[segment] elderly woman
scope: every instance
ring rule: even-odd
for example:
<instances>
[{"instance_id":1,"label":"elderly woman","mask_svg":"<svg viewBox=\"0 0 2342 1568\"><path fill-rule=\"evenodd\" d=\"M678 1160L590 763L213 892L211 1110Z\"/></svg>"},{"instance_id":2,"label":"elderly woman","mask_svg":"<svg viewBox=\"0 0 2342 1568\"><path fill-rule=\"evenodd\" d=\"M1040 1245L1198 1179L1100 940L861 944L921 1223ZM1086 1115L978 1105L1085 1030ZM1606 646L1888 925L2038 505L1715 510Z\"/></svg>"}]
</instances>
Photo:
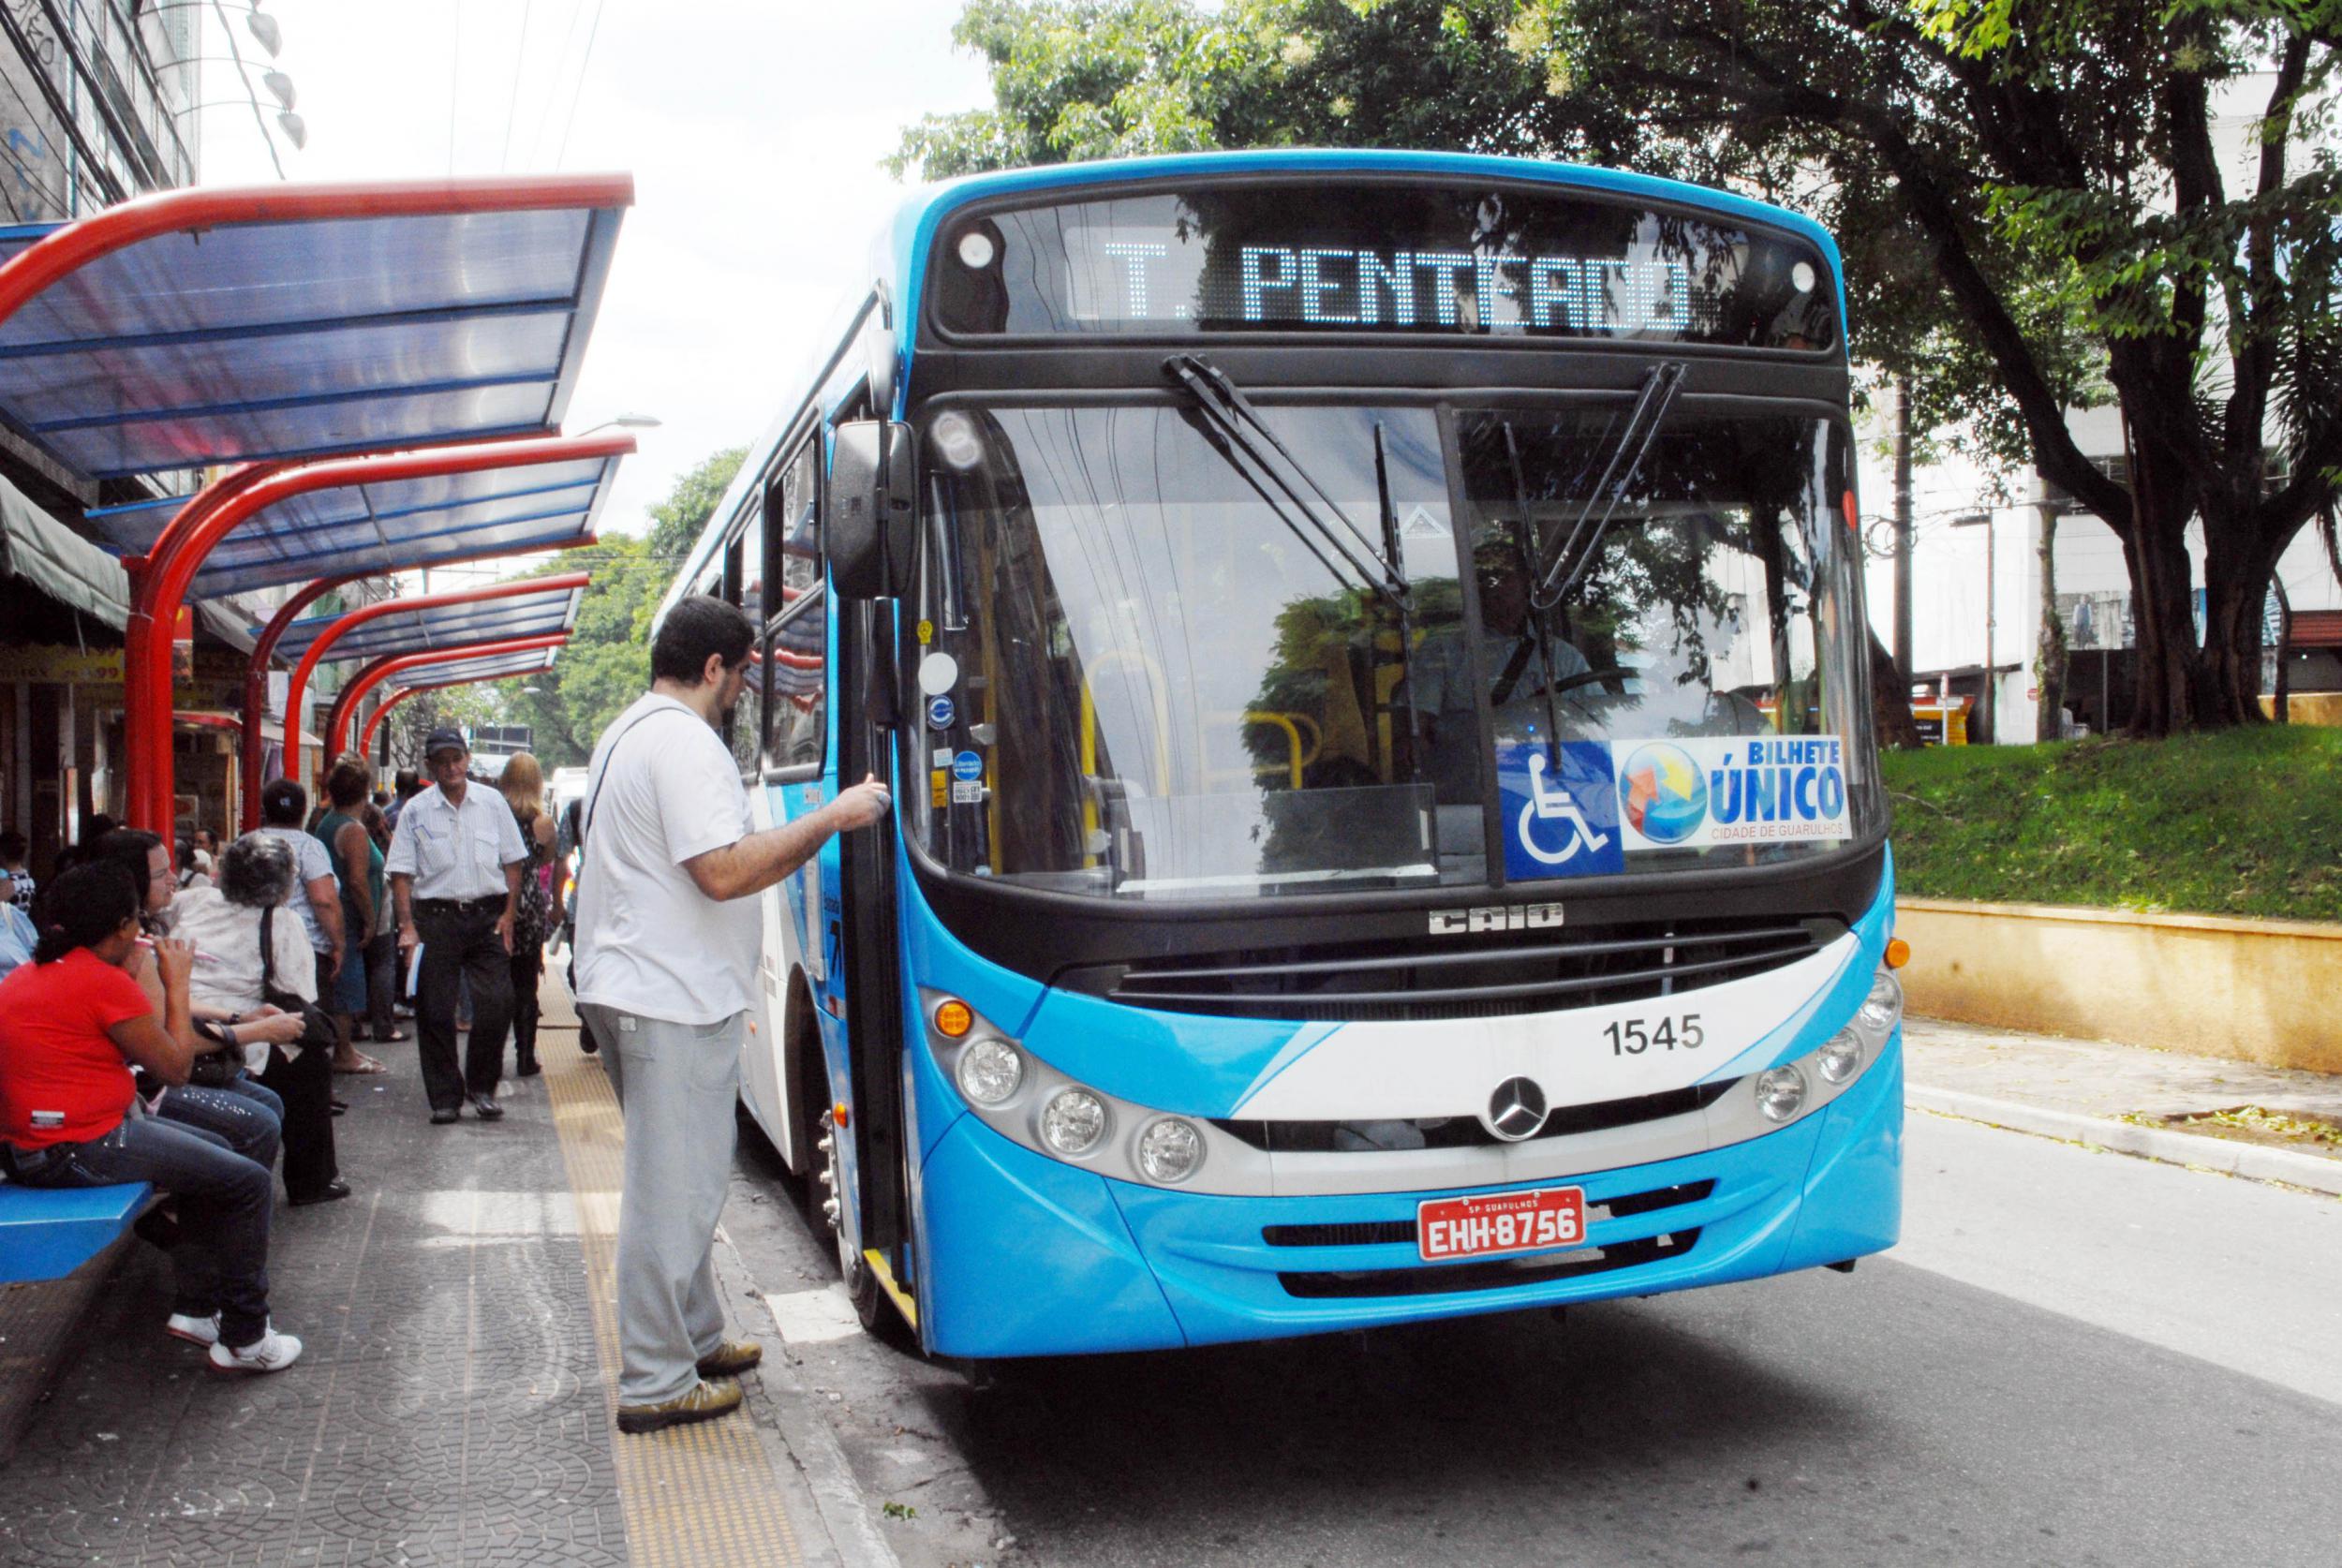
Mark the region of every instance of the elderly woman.
<instances>
[{"instance_id":1,"label":"elderly woman","mask_svg":"<svg viewBox=\"0 0 2342 1568\"><path fill-rule=\"evenodd\" d=\"M222 853L216 888L190 887L172 905L172 931L194 946L196 956L190 989L194 1004L220 1008L232 1016L253 1013L265 1004L268 984L313 1003L319 994L314 954L305 926L287 905L298 880L296 863L283 837L262 831L235 839ZM266 1062L259 1080L283 1100L283 1176L289 1201L297 1206L346 1198L351 1191L338 1176L333 1125L330 1045L321 1049L296 1043L249 1046L247 1063Z\"/></svg>"}]
</instances>

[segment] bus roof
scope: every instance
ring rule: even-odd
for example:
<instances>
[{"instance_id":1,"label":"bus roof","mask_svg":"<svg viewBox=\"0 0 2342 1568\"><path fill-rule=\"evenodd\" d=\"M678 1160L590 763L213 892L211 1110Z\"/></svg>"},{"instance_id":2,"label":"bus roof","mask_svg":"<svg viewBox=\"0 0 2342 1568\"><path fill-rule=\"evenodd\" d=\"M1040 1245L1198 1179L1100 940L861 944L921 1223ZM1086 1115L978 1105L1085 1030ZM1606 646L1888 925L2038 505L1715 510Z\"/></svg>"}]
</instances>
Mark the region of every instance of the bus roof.
<instances>
[{"instance_id":1,"label":"bus roof","mask_svg":"<svg viewBox=\"0 0 2342 1568\"><path fill-rule=\"evenodd\" d=\"M1809 216L1770 203L1684 182L1598 167L1475 154L1362 149L1298 148L1187 154L1052 165L974 174L919 187L908 193L878 242L874 264L889 297L897 362L912 349L925 282L924 262L938 229L953 213L970 204L1019 194L1078 190L1084 186L1142 179L1299 171L1323 173L1341 171L1531 181L1696 208L1791 232L1816 245L1827 259L1838 289L1841 320L1845 316L1842 258L1831 233ZM819 387L790 383L793 396L753 447L659 608L660 617L705 568L716 544L740 514L808 401L836 400L861 376L862 361L850 353ZM866 303L857 298L837 315L839 327ZM826 333L817 356L832 348ZM908 378L897 377L898 399Z\"/></svg>"}]
</instances>

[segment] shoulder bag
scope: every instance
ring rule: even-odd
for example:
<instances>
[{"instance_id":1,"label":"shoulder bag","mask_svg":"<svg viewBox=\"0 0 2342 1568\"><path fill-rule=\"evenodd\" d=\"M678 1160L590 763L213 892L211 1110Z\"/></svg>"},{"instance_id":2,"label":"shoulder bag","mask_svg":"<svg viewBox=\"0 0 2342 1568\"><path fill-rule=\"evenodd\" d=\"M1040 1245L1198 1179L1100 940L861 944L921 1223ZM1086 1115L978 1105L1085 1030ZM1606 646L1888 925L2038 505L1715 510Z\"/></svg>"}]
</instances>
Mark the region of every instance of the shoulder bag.
<instances>
[{"instance_id":1,"label":"shoulder bag","mask_svg":"<svg viewBox=\"0 0 2342 1568\"><path fill-rule=\"evenodd\" d=\"M276 1046L289 1058L298 1050L333 1050L338 1043L338 1032L331 1017L316 1003L276 984L274 972L273 920L278 910L272 908L262 910L259 928L262 999L268 1004L302 1017L304 1026L303 1035L290 1048Z\"/></svg>"}]
</instances>

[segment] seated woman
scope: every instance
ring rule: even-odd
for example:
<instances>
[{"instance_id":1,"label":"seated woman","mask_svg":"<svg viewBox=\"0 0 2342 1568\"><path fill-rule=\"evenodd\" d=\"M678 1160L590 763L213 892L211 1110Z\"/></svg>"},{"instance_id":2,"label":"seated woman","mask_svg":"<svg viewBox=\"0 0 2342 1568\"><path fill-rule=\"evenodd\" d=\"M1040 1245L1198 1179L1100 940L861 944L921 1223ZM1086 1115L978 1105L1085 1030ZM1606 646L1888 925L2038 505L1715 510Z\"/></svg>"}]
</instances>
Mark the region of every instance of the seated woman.
<instances>
[{"instance_id":1,"label":"seated woman","mask_svg":"<svg viewBox=\"0 0 2342 1568\"><path fill-rule=\"evenodd\" d=\"M271 1174L205 1132L141 1114L126 1066L141 1067L167 1083L184 1083L197 1044L189 1010L189 944L165 938L152 949L166 1003L160 1020L124 965L141 944L138 892L128 870L100 858L66 872L44 891L35 958L0 981L0 1165L15 1182L33 1188L82 1188L147 1181L177 1197L185 1240L172 1250L177 1296L167 1327L175 1336L207 1346L212 1366L229 1372L273 1372L292 1365L302 1352L299 1339L274 1331L268 1313L266 1272L271 1208Z\"/></svg>"},{"instance_id":2,"label":"seated woman","mask_svg":"<svg viewBox=\"0 0 2342 1568\"><path fill-rule=\"evenodd\" d=\"M299 1039L302 1021L269 1008L249 1018L197 1002L191 1010L202 1050L234 1050L234 1075L222 1084L164 1086L146 1076L138 1088L151 1114L221 1135L234 1151L266 1167L273 1167L280 1146L283 1102L244 1071L242 1046ZM170 874L170 853L159 835L120 827L90 845L90 858L110 860L129 871L141 895L141 930L148 939L165 935L175 885ZM165 998L146 943L142 943L124 967L143 989L158 1019L162 1015Z\"/></svg>"},{"instance_id":3,"label":"seated woman","mask_svg":"<svg viewBox=\"0 0 2342 1568\"><path fill-rule=\"evenodd\" d=\"M220 856L218 887L192 887L173 900L172 932L191 942L198 954L190 990L195 1006L239 1017L256 1014L267 1004L263 970L273 967L274 987L314 1003L318 991L314 955L304 925L286 903L296 884L297 865L284 838L263 831L233 840ZM346 1198L351 1189L339 1179L333 1123L330 1048L310 1048L296 1043L247 1046L247 1066L265 1064L259 1081L283 1100L283 1176L289 1201L297 1206ZM265 963L260 942L265 915L271 930L270 963Z\"/></svg>"}]
</instances>

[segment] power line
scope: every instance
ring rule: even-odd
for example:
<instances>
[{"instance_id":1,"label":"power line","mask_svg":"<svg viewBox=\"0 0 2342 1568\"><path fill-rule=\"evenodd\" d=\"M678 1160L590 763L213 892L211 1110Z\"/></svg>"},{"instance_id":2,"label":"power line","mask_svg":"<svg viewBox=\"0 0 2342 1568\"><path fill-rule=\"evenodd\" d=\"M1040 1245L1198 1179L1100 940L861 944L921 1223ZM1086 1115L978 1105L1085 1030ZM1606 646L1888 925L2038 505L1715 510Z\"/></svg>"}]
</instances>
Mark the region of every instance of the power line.
<instances>
[{"instance_id":1,"label":"power line","mask_svg":"<svg viewBox=\"0 0 2342 1568\"><path fill-rule=\"evenodd\" d=\"M523 21L508 106L508 116L504 135L504 146L499 160L499 170L509 168L509 155L511 134L516 115L523 68L527 58L526 45L534 0L525 0Z\"/></svg>"},{"instance_id":2,"label":"power line","mask_svg":"<svg viewBox=\"0 0 2342 1568\"><path fill-rule=\"evenodd\" d=\"M447 173L452 179L455 162L457 139L457 111L459 103L461 39L461 0L452 0L451 32L452 37L447 163Z\"/></svg>"},{"instance_id":3,"label":"power line","mask_svg":"<svg viewBox=\"0 0 2342 1568\"><path fill-rule=\"evenodd\" d=\"M563 35L562 41L555 56L556 72L560 62L566 59L576 34L578 22L584 11L585 0L573 0L570 13L570 23ZM541 152L544 134L557 102L557 92L549 90L529 146L532 155ZM581 67L576 87L582 87L583 72Z\"/></svg>"},{"instance_id":4,"label":"power line","mask_svg":"<svg viewBox=\"0 0 2342 1568\"><path fill-rule=\"evenodd\" d=\"M577 86L568 113L553 167L558 170L566 157L566 150L589 68L604 0L596 0L593 21L589 27L584 54L580 63Z\"/></svg>"}]
</instances>

